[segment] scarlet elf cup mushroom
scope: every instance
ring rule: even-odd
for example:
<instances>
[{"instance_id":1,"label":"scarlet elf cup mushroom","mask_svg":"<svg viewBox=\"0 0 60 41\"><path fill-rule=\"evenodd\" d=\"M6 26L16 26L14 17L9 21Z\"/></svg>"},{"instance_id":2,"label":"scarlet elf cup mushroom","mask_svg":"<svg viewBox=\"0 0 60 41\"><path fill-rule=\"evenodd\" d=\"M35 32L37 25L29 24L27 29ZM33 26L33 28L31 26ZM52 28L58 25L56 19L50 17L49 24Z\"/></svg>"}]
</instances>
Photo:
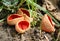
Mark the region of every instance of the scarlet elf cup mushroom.
<instances>
[{"instance_id":1,"label":"scarlet elf cup mushroom","mask_svg":"<svg viewBox=\"0 0 60 41\"><path fill-rule=\"evenodd\" d=\"M28 21L24 20L22 21L18 21L16 25L15 26L16 31L20 33L24 33L25 31L29 30L30 26L30 23Z\"/></svg>"},{"instance_id":2,"label":"scarlet elf cup mushroom","mask_svg":"<svg viewBox=\"0 0 60 41\"><path fill-rule=\"evenodd\" d=\"M17 13L22 15L25 14L29 17L30 17L29 11L28 10L24 8L20 8Z\"/></svg>"},{"instance_id":3,"label":"scarlet elf cup mushroom","mask_svg":"<svg viewBox=\"0 0 60 41\"><path fill-rule=\"evenodd\" d=\"M50 19L50 15L49 17L46 13L42 18L41 26L42 30L46 31L47 32L54 32L55 30L54 25L55 25L51 18Z\"/></svg>"},{"instance_id":4,"label":"scarlet elf cup mushroom","mask_svg":"<svg viewBox=\"0 0 60 41\"><path fill-rule=\"evenodd\" d=\"M23 8L20 8L17 13L18 14L22 15L26 18L24 19L27 20L30 22L34 21L32 20L34 19L30 17L30 14L28 10Z\"/></svg>"},{"instance_id":5,"label":"scarlet elf cup mushroom","mask_svg":"<svg viewBox=\"0 0 60 41\"><path fill-rule=\"evenodd\" d=\"M8 16L7 19L7 23L10 25L14 25L19 21L21 21L25 18L18 14L12 14Z\"/></svg>"}]
</instances>

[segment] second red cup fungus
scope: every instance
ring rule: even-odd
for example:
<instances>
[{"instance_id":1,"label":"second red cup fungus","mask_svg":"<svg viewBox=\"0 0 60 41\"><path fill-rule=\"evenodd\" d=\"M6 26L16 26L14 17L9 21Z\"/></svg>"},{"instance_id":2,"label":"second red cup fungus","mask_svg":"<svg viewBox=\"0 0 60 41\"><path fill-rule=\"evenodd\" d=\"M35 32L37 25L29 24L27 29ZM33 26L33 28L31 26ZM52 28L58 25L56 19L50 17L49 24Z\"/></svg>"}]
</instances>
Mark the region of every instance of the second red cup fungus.
<instances>
[{"instance_id":1,"label":"second red cup fungus","mask_svg":"<svg viewBox=\"0 0 60 41\"><path fill-rule=\"evenodd\" d=\"M29 20L27 21L32 22L33 20L34 19L30 17L30 14L28 10L23 8L20 8L17 13L23 16L24 16L25 20Z\"/></svg>"},{"instance_id":2,"label":"second red cup fungus","mask_svg":"<svg viewBox=\"0 0 60 41\"><path fill-rule=\"evenodd\" d=\"M30 14L28 10L23 8L20 8L17 13L21 15L26 14L29 18L30 16Z\"/></svg>"},{"instance_id":3,"label":"second red cup fungus","mask_svg":"<svg viewBox=\"0 0 60 41\"><path fill-rule=\"evenodd\" d=\"M29 30L30 26L30 23L27 21L24 20L22 21L17 22L16 26L15 27L16 31L20 33L24 33L25 31Z\"/></svg>"}]
</instances>

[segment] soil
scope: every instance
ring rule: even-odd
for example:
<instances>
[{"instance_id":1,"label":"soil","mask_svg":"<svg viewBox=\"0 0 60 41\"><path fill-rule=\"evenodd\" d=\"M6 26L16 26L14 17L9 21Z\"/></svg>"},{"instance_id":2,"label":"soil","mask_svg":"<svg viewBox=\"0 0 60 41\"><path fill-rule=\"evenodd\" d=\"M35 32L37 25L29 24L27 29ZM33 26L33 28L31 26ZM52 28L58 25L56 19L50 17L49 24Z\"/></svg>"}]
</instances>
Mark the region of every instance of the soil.
<instances>
[{"instance_id":1,"label":"soil","mask_svg":"<svg viewBox=\"0 0 60 41\"><path fill-rule=\"evenodd\" d=\"M51 41L52 40L51 35L47 33L43 32L42 31L40 35L40 29L39 31L38 27L36 27L32 28L23 34L20 34L16 32L14 26L10 26L6 24L5 24L1 26L0 27L0 41L48 41L46 40ZM41 36L41 34L42 34L42 35Z\"/></svg>"}]
</instances>

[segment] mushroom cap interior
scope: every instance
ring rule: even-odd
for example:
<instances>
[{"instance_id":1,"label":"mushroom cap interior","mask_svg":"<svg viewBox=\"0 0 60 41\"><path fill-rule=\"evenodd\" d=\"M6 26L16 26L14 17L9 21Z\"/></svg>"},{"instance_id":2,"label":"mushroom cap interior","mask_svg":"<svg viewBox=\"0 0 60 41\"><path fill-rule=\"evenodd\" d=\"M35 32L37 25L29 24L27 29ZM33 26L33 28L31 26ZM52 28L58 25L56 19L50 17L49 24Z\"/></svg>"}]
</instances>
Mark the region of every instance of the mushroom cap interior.
<instances>
[{"instance_id":1,"label":"mushroom cap interior","mask_svg":"<svg viewBox=\"0 0 60 41\"><path fill-rule=\"evenodd\" d=\"M29 22L25 21L22 21L18 23L19 28L21 28L23 30L27 29L29 26Z\"/></svg>"},{"instance_id":2,"label":"mushroom cap interior","mask_svg":"<svg viewBox=\"0 0 60 41\"><path fill-rule=\"evenodd\" d=\"M17 18L21 17L23 17L15 14L14 14L10 16L9 19L10 20Z\"/></svg>"},{"instance_id":3,"label":"mushroom cap interior","mask_svg":"<svg viewBox=\"0 0 60 41\"><path fill-rule=\"evenodd\" d=\"M24 9L21 9L21 11L25 14L30 17L29 11Z\"/></svg>"}]
</instances>

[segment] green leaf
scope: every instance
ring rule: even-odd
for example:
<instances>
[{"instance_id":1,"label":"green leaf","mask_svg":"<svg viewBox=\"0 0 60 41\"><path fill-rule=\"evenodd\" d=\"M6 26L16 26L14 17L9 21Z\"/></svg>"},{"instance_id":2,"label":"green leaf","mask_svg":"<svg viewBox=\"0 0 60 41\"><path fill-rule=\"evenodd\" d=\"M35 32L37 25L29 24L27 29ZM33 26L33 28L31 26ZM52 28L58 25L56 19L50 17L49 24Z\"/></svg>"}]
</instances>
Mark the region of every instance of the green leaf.
<instances>
[{"instance_id":1,"label":"green leaf","mask_svg":"<svg viewBox=\"0 0 60 41\"><path fill-rule=\"evenodd\" d=\"M10 7L17 5L18 1L19 0L2 0L2 2L5 6Z\"/></svg>"},{"instance_id":2,"label":"green leaf","mask_svg":"<svg viewBox=\"0 0 60 41\"><path fill-rule=\"evenodd\" d=\"M3 7L4 6L0 6L0 13L2 11Z\"/></svg>"}]
</instances>

